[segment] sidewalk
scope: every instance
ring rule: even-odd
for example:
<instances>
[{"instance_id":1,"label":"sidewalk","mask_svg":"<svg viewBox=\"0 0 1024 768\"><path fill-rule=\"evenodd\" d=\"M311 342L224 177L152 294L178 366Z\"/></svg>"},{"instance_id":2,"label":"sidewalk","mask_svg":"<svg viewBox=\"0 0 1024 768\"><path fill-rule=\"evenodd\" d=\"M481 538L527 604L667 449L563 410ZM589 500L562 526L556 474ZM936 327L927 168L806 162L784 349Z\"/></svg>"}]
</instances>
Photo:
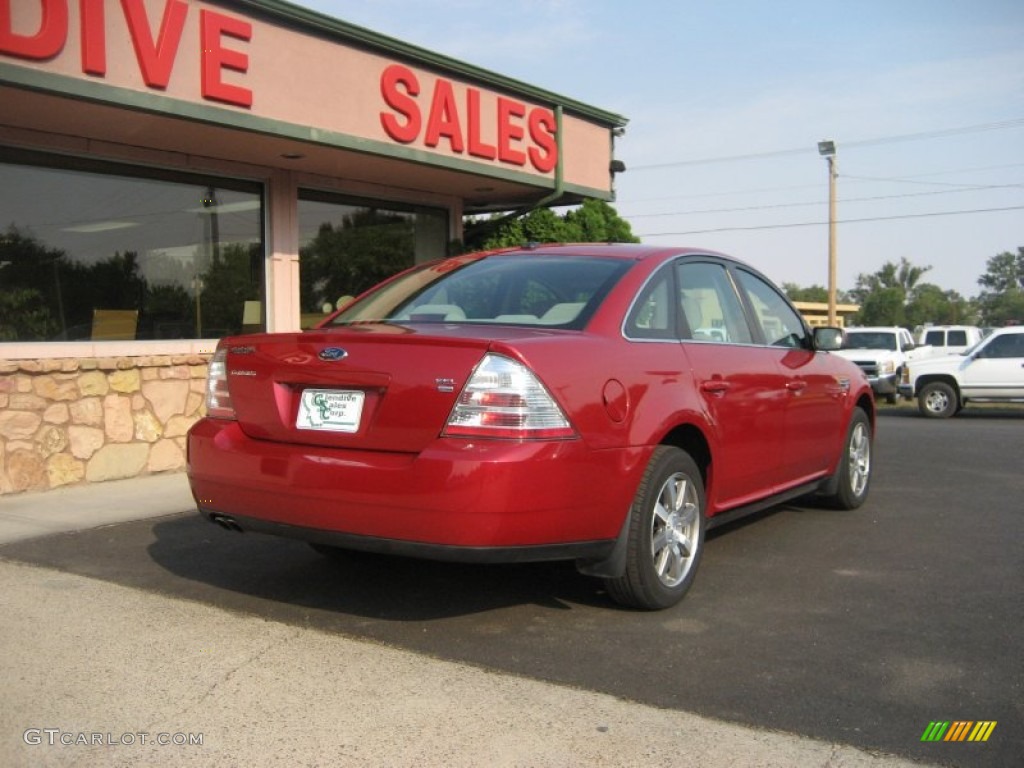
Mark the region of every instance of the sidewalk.
<instances>
[{"instance_id":1,"label":"sidewalk","mask_svg":"<svg viewBox=\"0 0 1024 768\"><path fill-rule=\"evenodd\" d=\"M124 480L65 487L43 492L33 492L0 496L0 544L75 530L82 530L134 520L196 510L185 473L167 473Z\"/></svg>"},{"instance_id":2,"label":"sidewalk","mask_svg":"<svg viewBox=\"0 0 1024 768\"><path fill-rule=\"evenodd\" d=\"M687 764L716 768L754 766L854 768L921 768L918 763L791 735L759 730L620 700L608 695L560 686L425 656L363 640L283 624L80 576L6 561L0 548L0 764L14 766L78 765L83 766L182 765L223 766L651 766ZM193 506L184 474L112 482L0 499L0 538L2 542L192 510Z\"/></svg>"}]
</instances>

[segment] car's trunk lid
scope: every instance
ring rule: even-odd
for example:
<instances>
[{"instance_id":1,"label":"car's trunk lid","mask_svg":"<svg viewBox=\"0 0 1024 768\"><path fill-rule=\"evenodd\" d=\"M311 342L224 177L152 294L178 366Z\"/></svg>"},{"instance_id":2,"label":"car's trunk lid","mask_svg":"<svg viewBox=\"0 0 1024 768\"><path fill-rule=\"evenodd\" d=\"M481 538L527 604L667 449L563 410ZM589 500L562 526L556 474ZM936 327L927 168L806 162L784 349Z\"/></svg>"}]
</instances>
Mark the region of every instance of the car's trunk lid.
<instances>
[{"instance_id":1,"label":"car's trunk lid","mask_svg":"<svg viewBox=\"0 0 1024 768\"><path fill-rule=\"evenodd\" d=\"M442 432L457 396L490 344L489 338L453 334L450 329L372 324L350 329L237 337L227 341L227 373L231 397L240 427L250 438L330 447L407 452L418 452Z\"/></svg>"}]
</instances>

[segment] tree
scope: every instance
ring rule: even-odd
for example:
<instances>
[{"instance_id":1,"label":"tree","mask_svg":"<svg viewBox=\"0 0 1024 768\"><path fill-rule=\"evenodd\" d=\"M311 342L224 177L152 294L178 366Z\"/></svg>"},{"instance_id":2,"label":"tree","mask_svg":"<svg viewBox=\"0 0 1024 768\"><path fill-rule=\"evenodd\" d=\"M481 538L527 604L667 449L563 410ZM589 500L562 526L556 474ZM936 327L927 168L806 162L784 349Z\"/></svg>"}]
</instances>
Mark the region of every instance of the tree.
<instances>
[{"instance_id":1,"label":"tree","mask_svg":"<svg viewBox=\"0 0 1024 768\"><path fill-rule=\"evenodd\" d=\"M466 248L470 250L489 249L521 245L530 242L639 242L639 238L633 236L629 223L620 217L612 206L603 201L588 199L582 205L560 217L549 208L540 208L514 218L495 216L485 219L469 219L466 224Z\"/></svg>"},{"instance_id":2,"label":"tree","mask_svg":"<svg viewBox=\"0 0 1024 768\"><path fill-rule=\"evenodd\" d=\"M1016 254L1005 252L990 258L987 263L987 271L977 280L983 289L978 298L982 322L987 325L1000 326L1012 323L1024 322L1024 247L1018 247Z\"/></svg>"},{"instance_id":3,"label":"tree","mask_svg":"<svg viewBox=\"0 0 1024 768\"><path fill-rule=\"evenodd\" d=\"M855 324L865 326L902 326L906 325L905 293L901 287L883 287L867 293L856 316Z\"/></svg>"},{"instance_id":4,"label":"tree","mask_svg":"<svg viewBox=\"0 0 1024 768\"><path fill-rule=\"evenodd\" d=\"M912 327L929 323L936 324L974 324L977 320L977 311L970 301L966 300L956 290L944 291L936 285L925 283L917 286L912 300L907 304L905 313L907 324Z\"/></svg>"},{"instance_id":5,"label":"tree","mask_svg":"<svg viewBox=\"0 0 1024 768\"><path fill-rule=\"evenodd\" d=\"M794 283L786 282L781 285L784 292L791 301L828 303L828 291L825 287L818 285L803 288Z\"/></svg>"},{"instance_id":6,"label":"tree","mask_svg":"<svg viewBox=\"0 0 1024 768\"><path fill-rule=\"evenodd\" d=\"M1024 246L1020 246L1015 254L1007 251L990 258L986 266L986 273L980 277L977 282L983 287L983 293L1003 293L1015 290L1024 290Z\"/></svg>"},{"instance_id":7,"label":"tree","mask_svg":"<svg viewBox=\"0 0 1024 768\"><path fill-rule=\"evenodd\" d=\"M862 306L855 319L857 325L907 325L907 307L913 300L921 278L932 266L915 266L904 257L898 265L888 261L875 273L858 275L856 286L850 293L851 297Z\"/></svg>"},{"instance_id":8,"label":"tree","mask_svg":"<svg viewBox=\"0 0 1024 768\"><path fill-rule=\"evenodd\" d=\"M856 301L863 303L871 292L882 289L898 289L902 294L906 303L912 300L916 288L922 276L933 268L929 266L917 267L903 257L898 265L892 262L886 262L876 273L858 275L856 286L851 294Z\"/></svg>"},{"instance_id":9,"label":"tree","mask_svg":"<svg viewBox=\"0 0 1024 768\"><path fill-rule=\"evenodd\" d=\"M630 224L619 216L613 207L604 201L590 199L585 201L580 207L565 214L564 220L567 230L564 242L639 242L639 238L635 237L632 233Z\"/></svg>"}]
</instances>

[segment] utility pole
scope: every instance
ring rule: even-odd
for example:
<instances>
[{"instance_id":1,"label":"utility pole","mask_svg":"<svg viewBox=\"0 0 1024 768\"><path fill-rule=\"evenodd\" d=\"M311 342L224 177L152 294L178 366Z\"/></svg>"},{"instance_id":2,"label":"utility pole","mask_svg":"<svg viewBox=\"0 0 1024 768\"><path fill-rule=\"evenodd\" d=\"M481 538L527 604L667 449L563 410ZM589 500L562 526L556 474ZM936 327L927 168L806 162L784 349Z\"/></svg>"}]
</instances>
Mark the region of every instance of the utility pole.
<instances>
[{"instance_id":1,"label":"utility pole","mask_svg":"<svg viewBox=\"0 0 1024 768\"><path fill-rule=\"evenodd\" d=\"M827 160L829 179L829 234L828 257L828 326L833 327L838 326L837 309L837 261L836 238L836 181L837 177L836 150L834 140L825 140L818 143L818 152Z\"/></svg>"}]
</instances>

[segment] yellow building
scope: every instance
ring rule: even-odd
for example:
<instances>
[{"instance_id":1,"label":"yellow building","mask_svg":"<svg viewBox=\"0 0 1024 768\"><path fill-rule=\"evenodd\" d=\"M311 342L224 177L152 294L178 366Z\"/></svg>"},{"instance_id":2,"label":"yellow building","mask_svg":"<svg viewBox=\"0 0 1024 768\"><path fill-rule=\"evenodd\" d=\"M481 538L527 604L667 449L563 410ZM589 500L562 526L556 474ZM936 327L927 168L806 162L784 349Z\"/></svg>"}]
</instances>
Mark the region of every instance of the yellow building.
<instances>
[{"instance_id":1,"label":"yellow building","mask_svg":"<svg viewBox=\"0 0 1024 768\"><path fill-rule=\"evenodd\" d=\"M828 326L828 304L824 302L816 302L794 301L794 305L811 327ZM857 313L861 309L859 304L836 304L837 326L845 328L847 318Z\"/></svg>"}]
</instances>

